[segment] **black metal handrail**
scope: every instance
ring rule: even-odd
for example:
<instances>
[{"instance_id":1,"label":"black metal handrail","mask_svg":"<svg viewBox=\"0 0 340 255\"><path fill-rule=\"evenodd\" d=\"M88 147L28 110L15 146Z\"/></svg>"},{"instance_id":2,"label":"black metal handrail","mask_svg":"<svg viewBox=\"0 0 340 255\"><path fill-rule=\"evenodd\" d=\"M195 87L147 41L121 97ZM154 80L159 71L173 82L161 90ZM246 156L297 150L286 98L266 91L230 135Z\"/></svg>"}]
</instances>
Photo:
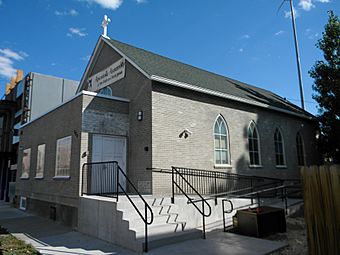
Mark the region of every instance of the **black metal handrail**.
<instances>
[{"instance_id":1,"label":"black metal handrail","mask_svg":"<svg viewBox=\"0 0 340 255\"><path fill-rule=\"evenodd\" d=\"M217 198L225 196L229 193L239 193L250 190L251 191L255 191L265 186L269 186L273 187L278 186L283 184L284 180L269 177L257 176L246 175L216 171L197 169L188 168L180 167L175 167L177 171L175 174L179 173L186 178L186 179L200 194L212 197L215 199L215 204L217 204ZM165 169L151 168L152 172L169 173L173 173L172 169ZM181 183L178 184L183 186L182 187L185 193L190 194L195 194L189 186Z\"/></svg>"},{"instance_id":2,"label":"black metal handrail","mask_svg":"<svg viewBox=\"0 0 340 255\"><path fill-rule=\"evenodd\" d=\"M234 209L232 201L229 199L223 199L222 202L222 208L223 224L223 229L225 233L226 230L226 224L225 213L231 213ZM225 202L228 202L230 204L230 208L229 210L225 210Z\"/></svg>"},{"instance_id":3,"label":"black metal handrail","mask_svg":"<svg viewBox=\"0 0 340 255\"><path fill-rule=\"evenodd\" d=\"M118 197L119 192L123 192L138 214L143 221L145 226L145 238L144 251L147 252L148 250L148 225L151 225L154 219L153 211L146 201L135 186L131 181L123 170L122 170L117 161L108 161L106 162L85 163L82 168L83 172L82 194L93 195L113 195L118 201L119 195ZM120 175L128 182L130 186L142 201L144 204L144 216L142 213L120 182ZM100 171L97 177L92 170L92 166L103 166L101 167L95 167L96 171ZM149 222L148 220L148 211L150 215ZM95 191L91 190L92 189L95 184ZM96 183L92 186L94 179ZM116 185L113 187L109 187L113 185L112 184ZM113 178L113 180L107 179L109 178ZM89 172L89 165L91 169Z\"/></svg>"},{"instance_id":4,"label":"black metal handrail","mask_svg":"<svg viewBox=\"0 0 340 255\"><path fill-rule=\"evenodd\" d=\"M240 195L232 195L231 197L235 198L244 197L251 197L251 199L254 195L257 199L257 207L261 207L261 196L260 194L272 191L277 191L281 190L282 194L276 197L285 201L285 211L287 215L288 209L288 196L297 192L301 192L302 188L296 185L282 185L274 187L268 188L262 190L254 191ZM227 228L225 223L225 216L226 212L228 214L232 212L234 208L231 200L229 199L224 199L223 201L222 199L222 204L223 224L223 228L225 232ZM227 211L226 211L224 207L224 202L227 201L230 203L232 209ZM289 188L296 188L299 190L295 190L291 192L287 192ZM243 207L251 205L253 205L253 201L251 201L251 203L247 205L243 205Z\"/></svg>"},{"instance_id":5,"label":"black metal handrail","mask_svg":"<svg viewBox=\"0 0 340 255\"><path fill-rule=\"evenodd\" d=\"M203 239L207 238L206 237L205 232L205 218L210 216L212 211L211 212L211 207L207 201L206 200L184 177L176 168L177 167L172 167L172 192L171 203L174 203L175 190L175 186L183 193L188 200L188 203L191 203L197 210L202 216L202 231ZM189 196L186 191L182 188L178 182L178 179L180 179L182 185L184 184L192 189L192 191L200 198L198 199L194 199L190 197ZM195 204L198 202L202 202L202 210ZM205 213L205 204L208 208L210 213ZM175 176L175 172L176 174L176 179Z\"/></svg>"}]
</instances>

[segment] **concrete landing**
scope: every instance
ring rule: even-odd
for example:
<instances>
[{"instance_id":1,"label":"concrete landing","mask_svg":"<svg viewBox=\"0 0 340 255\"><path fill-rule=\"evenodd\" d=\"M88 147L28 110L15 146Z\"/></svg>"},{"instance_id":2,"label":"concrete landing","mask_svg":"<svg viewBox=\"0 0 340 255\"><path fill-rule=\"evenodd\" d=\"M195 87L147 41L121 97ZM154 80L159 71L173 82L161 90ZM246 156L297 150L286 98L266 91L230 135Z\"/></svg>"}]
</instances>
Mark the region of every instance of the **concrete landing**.
<instances>
[{"instance_id":1,"label":"concrete landing","mask_svg":"<svg viewBox=\"0 0 340 255\"><path fill-rule=\"evenodd\" d=\"M0 225L17 237L33 245L41 254L50 255L72 254L105 255L113 254L118 255L131 255L135 253L122 248L100 240L77 232L62 226L55 222L12 208L6 203L0 202ZM221 230L218 230L207 233L207 239L202 239L190 240L150 250L147 254L153 255L160 254L168 255L179 254L204 254L229 255L227 254L237 255L242 254L257 255L268 254L285 246L285 243L242 236L230 233L225 233Z\"/></svg>"},{"instance_id":2,"label":"concrete landing","mask_svg":"<svg viewBox=\"0 0 340 255\"><path fill-rule=\"evenodd\" d=\"M153 255L159 254L168 255L179 254L183 255L187 254L204 255L208 254L225 255L258 255L269 254L288 245L282 242L272 241L244 236L239 235L230 233L226 233L221 230L216 230L206 234L207 236L205 240L201 239L188 241L173 245L162 247L158 249L151 250L148 254Z\"/></svg>"}]
</instances>

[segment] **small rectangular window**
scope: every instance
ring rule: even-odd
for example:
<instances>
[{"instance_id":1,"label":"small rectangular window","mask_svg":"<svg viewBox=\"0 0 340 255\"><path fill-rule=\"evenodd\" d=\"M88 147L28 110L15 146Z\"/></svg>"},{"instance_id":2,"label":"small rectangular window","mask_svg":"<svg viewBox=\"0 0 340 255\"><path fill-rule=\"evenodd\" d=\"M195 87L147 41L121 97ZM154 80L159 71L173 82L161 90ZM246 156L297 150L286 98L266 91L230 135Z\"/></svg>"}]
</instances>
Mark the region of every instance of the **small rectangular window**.
<instances>
[{"instance_id":1,"label":"small rectangular window","mask_svg":"<svg viewBox=\"0 0 340 255\"><path fill-rule=\"evenodd\" d=\"M69 136L57 140L56 155L56 161L55 176L58 177L69 177L70 175L71 152L71 150L72 138L73 137Z\"/></svg>"},{"instance_id":2,"label":"small rectangular window","mask_svg":"<svg viewBox=\"0 0 340 255\"><path fill-rule=\"evenodd\" d=\"M22 163L22 173L21 178L25 179L29 178L30 166L31 152L31 148L30 148L23 150Z\"/></svg>"},{"instance_id":3,"label":"small rectangular window","mask_svg":"<svg viewBox=\"0 0 340 255\"><path fill-rule=\"evenodd\" d=\"M38 146L37 153L37 163L36 174L36 178L43 178L44 171L44 167L45 151L45 144L42 144Z\"/></svg>"}]
</instances>

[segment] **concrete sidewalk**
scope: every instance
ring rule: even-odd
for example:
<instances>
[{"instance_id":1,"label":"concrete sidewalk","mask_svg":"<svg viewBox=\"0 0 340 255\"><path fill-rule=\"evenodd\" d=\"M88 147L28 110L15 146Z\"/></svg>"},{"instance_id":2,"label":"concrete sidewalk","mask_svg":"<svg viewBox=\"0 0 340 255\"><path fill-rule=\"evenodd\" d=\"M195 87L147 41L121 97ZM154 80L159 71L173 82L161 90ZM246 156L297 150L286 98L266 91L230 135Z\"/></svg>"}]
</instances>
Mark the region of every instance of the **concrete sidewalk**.
<instances>
[{"instance_id":1,"label":"concrete sidewalk","mask_svg":"<svg viewBox=\"0 0 340 255\"><path fill-rule=\"evenodd\" d=\"M131 255L136 253L89 236L79 233L50 220L21 211L11 207L8 203L0 202L0 225L5 228L16 237L25 241L33 245L40 253L48 255L75 254L86 254L90 255L95 254L102 255L100 254ZM207 234L207 239L191 240L158 248L151 250L148 254L152 255L161 254L168 255L181 254L194 254L239 255L257 255L268 254L285 246L285 243L254 238L237 235L220 231L215 231Z\"/></svg>"}]
</instances>

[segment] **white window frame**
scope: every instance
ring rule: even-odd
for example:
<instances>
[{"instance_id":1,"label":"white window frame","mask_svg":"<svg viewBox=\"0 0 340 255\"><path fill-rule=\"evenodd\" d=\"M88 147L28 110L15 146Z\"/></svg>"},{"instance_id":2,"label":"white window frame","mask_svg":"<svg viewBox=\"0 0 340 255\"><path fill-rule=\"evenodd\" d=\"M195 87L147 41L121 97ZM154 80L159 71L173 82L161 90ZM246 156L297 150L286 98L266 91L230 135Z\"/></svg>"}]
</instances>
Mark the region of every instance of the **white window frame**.
<instances>
[{"instance_id":1,"label":"white window frame","mask_svg":"<svg viewBox=\"0 0 340 255\"><path fill-rule=\"evenodd\" d=\"M302 135L301 131L298 131L296 135L296 142L297 156L297 160L298 166L302 166L306 165L305 152L304 140ZM303 164L300 164L299 160L300 152L299 153L298 139L297 141L298 135L301 139L302 155L301 154L302 158Z\"/></svg>"},{"instance_id":2,"label":"white window frame","mask_svg":"<svg viewBox=\"0 0 340 255\"><path fill-rule=\"evenodd\" d=\"M213 131L214 147L213 159L215 168L231 168L231 157L230 148L229 129L227 123L224 118L220 113L215 120L213 127ZM222 149L226 151L227 155L227 164L222 164L216 163L216 153L217 151L216 146L215 135L219 135L220 136L222 135L226 137L226 149ZM215 133L215 126L217 122L220 118L221 119L223 124L224 124L226 131L226 135L219 133ZM220 149L217 150L221 153L222 150Z\"/></svg>"},{"instance_id":3,"label":"white window frame","mask_svg":"<svg viewBox=\"0 0 340 255\"><path fill-rule=\"evenodd\" d=\"M283 134L280 128L276 128L274 134L274 147L275 159L275 163L277 168L284 168L288 167L286 165L286 163L285 146ZM278 164L276 163L278 163L276 158L277 154L276 147L277 140L275 139L277 131L278 132L279 132L281 137L282 151L283 160L282 165Z\"/></svg>"},{"instance_id":4,"label":"white window frame","mask_svg":"<svg viewBox=\"0 0 340 255\"><path fill-rule=\"evenodd\" d=\"M104 95L107 96L112 96L112 88L108 86L105 87L99 90L98 94ZM103 92L106 90L110 92L109 94Z\"/></svg>"},{"instance_id":5,"label":"white window frame","mask_svg":"<svg viewBox=\"0 0 340 255\"><path fill-rule=\"evenodd\" d=\"M29 179L30 170L31 166L31 148L27 148L23 150L22 159L22 173L20 178L23 179ZM28 154L27 159L28 157L28 161L27 168L26 170L25 164L24 162L26 158L25 154Z\"/></svg>"},{"instance_id":6,"label":"white window frame","mask_svg":"<svg viewBox=\"0 0 340 255\"><path fill-rule=\"evenodd\" d=\"M41 144L37 146L37 153L36 170L36 174L35 178L38 179L42 179L44 177L45 159L45 150L46 146L45 144ZM40 148L42 152L41 154L40 153L39 154ZM41 155L42 153L42 156L41 158Z\"/></svg>"},{"instance_id":7,"label":"white window frame","mask_svg":"<svg viewBox=\"0 0 340 255\"><path fill-rule=\"evenodd\" d=\"M27 198L25 197L20 197L19 209L22 210L26 211L27 207Z\"/></svg>"},{"instance_id":8,"label":"white window frame","mask_svg":"<svg viewBox=\"0 0 340 255\"><path fill-rule=\"evenodd\" d=\"M255 168L259 168L262 167L261 151L261 147L260 136L257 127L256 123L253 120L249 123L247 133L248 149L249 163L249 167ZM257 135L257 152L259 158L259 160L258 164L252 164L251 159L250 153L251 153L249 144L250 134L250 129L253 125L255 131ZM252 153L256 152L256 151L253 150ZM254 139L253 137L252 139Z\"/></svg>"},{"instance_id":9,"label":"white window frame","mask_svg":"<svg viewBox=\"0 0 340 255\"><path fill-rule=\"evenodd\" d=\"M55 174L54 179L57 179L70 178L71 159L72 149L72 136L67 136L57 140L56 145L56 155L55 170ZM64 169L60 169L60 165L59 167L60 161L59 162L60 157L59 153L60 151L60 146L63 146L63 143L67 143L69 140L69 154L66 160L67 160L68 167ZM62 174L59 172L63 171L63 173Z\"/></svg>"}]
</instances>

